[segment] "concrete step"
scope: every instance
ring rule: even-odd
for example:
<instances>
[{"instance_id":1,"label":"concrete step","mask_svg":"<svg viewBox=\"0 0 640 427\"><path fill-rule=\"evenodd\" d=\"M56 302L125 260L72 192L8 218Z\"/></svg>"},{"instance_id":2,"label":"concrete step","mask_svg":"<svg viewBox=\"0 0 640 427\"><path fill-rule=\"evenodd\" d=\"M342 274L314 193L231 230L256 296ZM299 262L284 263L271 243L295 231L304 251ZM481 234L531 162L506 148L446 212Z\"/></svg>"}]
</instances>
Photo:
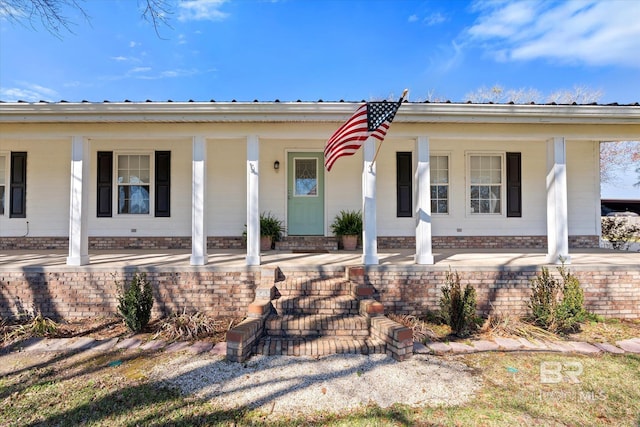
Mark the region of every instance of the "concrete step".
<instances>
[{"instance_id":1,"label":"concrete step","mask_svg":"<svg viewBox=\"0 0 640 427\"><path fill-rule=\"evenodd\" d=\"M268 336L261 339L256 345L254 349L254 354L270 355L305 356L321 356L333 354L380 354L385 353L385 343L380 340L368 338L351 338L327 337L305 338L277 337Z\"/></svg>"},{"instance_id":2,"label":"concrete step","mask_svg":"<svg viewBox=\"0 0 640 427\"><path fill-rule=\"evenodd\" d=\"M332 315L345 315L349 314L356 315L359 313L359 301L348 295L340 295L336 296L284 296L271 302L279 315L311 314Z\"/></svg>"},{"instance_id":3,"label":"concrete step","mask_svg":"<svg viewBox=\"0 0 640 427\"><path fill-rule=\"evenodd\" d=\"M356 315L326 315L314 314L292 315L278 315L272 314L266 319L265 326L265 334L271 336L298 337L315 337L326 336L351 338L365 337L369 337L369 319L364 316Z\"/></svg>"}]
</instances>

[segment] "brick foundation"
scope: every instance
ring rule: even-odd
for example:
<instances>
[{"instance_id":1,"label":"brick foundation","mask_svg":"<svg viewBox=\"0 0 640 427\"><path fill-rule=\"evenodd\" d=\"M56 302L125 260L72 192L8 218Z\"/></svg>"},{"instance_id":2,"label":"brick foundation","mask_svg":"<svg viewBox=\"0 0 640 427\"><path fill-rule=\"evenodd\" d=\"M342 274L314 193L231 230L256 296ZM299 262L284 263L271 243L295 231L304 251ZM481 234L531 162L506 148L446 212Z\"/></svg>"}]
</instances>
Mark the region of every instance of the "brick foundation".
<instances>
[{"instance_id":1,"label":"brick foundation","mask_svg":"<svg viewBox=\"0 0 640 427\"><path fill-rule=\"evenodd\" d=\"M96 317L109 317L117 314L117 297L119 290L118 285L130 280L133 273L93 271L64 272L0 272L0 318L13 318L22 313L31 313L35 310L52 319L74 319ZM260 273L255 271L229 272L212 272L208 271L188 272L172 272L146 271L147 278L153 286L154 298L153 316L160 316L183 311L192 312L198 311L214 317L244 317L248 306L255 298L255 284L259 279Z\"/></svg>"},{"instance_id":2,"label":"brick foundation","mask_svg":"<svg viewBox=\"0 0 640 427\"><path fill-rule=\"evenodd\" d=\"M0 318L8 318L36 309L46 316L58 319L66 319L113 316L117 313L117 281L121 283L131 278L133 270L113 272L79 268L63 268L57 271L0 271ZM159 266L140 270L145 271L154 288L154 316L185 310L189 312L198 311L214 316L245 317L249 303L254 302L256 285L260 283L260 269L245 268L234 271L213 271L209 268L186 268L183 272ZM361 295L367 298L373 297L384 305L386 311L401 314L422 315L429 311L437 310L447 268L430 266L371 266L352 268L348 275L353 282L371 284L375 290L375 295ZM585 294L585 305L588 310L607 317L628 318L640 318L640 267L568 267L579 279ZM471 283L476 287L479 313L486 314L492 310L500 310L506 313L522 314L526 312L531 289L530 280L540 271L533 268L489 269L468 267L458 270L462 284ZM301 270L284 271L289 279L297 277L345 277L344 270L318 269L309 271ZM550 272L557 274L556 268L551 267Z\"/></svg>"},{"instance_id":3,"label":"brick foundation","mask_svg":"<svg viewBox=\"0 0 640 427\"><path fill-rule=\"evenodd\" d=\"M350 273L351 281L371 284L376 290L376 299L382 303L388 312L420 316L429 311L438 311L441 291L448 270L442 268L433 270L410 268L396 269L374 267L365 268L363 274L357 274L362 268L356 268ZM614 268L569 268L578 279L583 289L586 310L607 317L634 319L640 318L640 267L620 269ZM469 283L475 287L477 295L477 306L479 313L485 315L496 310L510 314L525 315L531 293L531 279L540 272L535 269L523 269L484 271L468 268L463 270L456 270L460 277L462 287ZM550 271L554 276L559 277L557 270L551 266Z\"/></svg>"},{"instance_id":4,"label":"brick foundation","mask_svg":"<svg viewBox=\"0 0 640 427\"><path fill-rule=\"evenodd\" d=\"M433 236L432 247L436 249L543 249L547 247L547 236ZM89 237L89 248L103 250L134 249L191 249L191 237L181 237ZM68 250L68 237L1 237L0 242L0 250ZM337 242L336 237L287 237L284 242L276 242L276 248L280 250L300 250L311 249L336 250ZM246 243L242 236L208 236L207 241L207 249L246 249ZM378 249L415 248L415 238L411 236L377 236ZM599 248L599 237L594 235L569 236L569 248Z\"/></svg>"}]
</instances>

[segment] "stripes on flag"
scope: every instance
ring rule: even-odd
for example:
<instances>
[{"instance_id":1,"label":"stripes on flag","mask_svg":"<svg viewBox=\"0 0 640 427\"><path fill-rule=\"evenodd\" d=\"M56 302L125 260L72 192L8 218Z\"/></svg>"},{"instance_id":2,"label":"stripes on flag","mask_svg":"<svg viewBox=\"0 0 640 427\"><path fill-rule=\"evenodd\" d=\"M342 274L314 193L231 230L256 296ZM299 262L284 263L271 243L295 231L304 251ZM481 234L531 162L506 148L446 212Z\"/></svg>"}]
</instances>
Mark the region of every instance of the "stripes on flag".
<instances>
[{"instance_id":1,"label":"stripes on flag","mask_svg":"<svg viewBox=\"0 0 640 427\"><path fill-rule=\"evenodd\" d=\"M326 169L330 171L333 165L338 158L355 154L369 136L371 136L383 142L383 140L397 111L402 102L394 103L385 102L372 102L362 104L356 111L331 137L327 142L324 150L325 164Z\"/></svg>"}]
</instances>

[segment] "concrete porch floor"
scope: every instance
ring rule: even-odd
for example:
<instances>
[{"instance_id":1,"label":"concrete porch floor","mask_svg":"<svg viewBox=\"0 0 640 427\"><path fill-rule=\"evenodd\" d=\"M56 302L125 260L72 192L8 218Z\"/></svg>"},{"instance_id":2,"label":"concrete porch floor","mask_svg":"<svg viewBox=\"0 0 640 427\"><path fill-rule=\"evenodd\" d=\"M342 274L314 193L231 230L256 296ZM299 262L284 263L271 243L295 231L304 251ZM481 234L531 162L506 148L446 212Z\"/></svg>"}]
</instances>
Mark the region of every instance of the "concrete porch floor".
<instances>
[{"instance_id":1,"label":"concrete porch floor","mask_svg":"<svg viewBox=\"0 0 640 427\"><path fill-rule=\"evenodd\" d=\"M246 250L208 250L208 264L204 266L193 266L189 265L190 251L184 250L128 250L110 251L98 250L90 251L90 265L75 267L66 265L66 251L32 251L12 250L0 253L0 271L32 270L37 271L47 270L56 271L87 269L111 270L125 268L197 270L203 269L222 270L243 270L248 268L245 264ZM545 251L525 249L517 250L457 250L451 249L434 251L435 265L414 265L414 251L410 249L379 250L379 265L375 268L394 269L432 269L486 270L536 268L547 264ZM261 261L263 266L278 266L284 270L324 269L331 270L343 269L345 266L362 265L362 252L333 251L328 253L295 253L275 250L262 253ZM575 249L570 252L571 259L570 268L606 269L632 266L636 268L640 265L640 252L615 251L608 249Z\"/></svg>"}]
</instances>

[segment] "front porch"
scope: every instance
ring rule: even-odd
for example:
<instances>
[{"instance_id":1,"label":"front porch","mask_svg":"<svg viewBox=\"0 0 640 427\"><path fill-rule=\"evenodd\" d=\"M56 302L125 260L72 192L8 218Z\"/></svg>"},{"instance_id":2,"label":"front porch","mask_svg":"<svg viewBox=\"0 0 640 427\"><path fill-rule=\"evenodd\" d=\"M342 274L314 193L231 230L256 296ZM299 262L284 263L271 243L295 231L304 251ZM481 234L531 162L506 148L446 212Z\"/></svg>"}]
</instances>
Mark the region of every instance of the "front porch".
<instances>
[{"instance_id":1,"label":"front porch","mask_svg":"<svg viewBox=\"0 0 640 427\"><path fill-rule=\"evenodd\" d=\"M192 271L226 269L260 269L246 265L246 249L209 249L205 266L190 266L191 251L185 249L139 250L126 250L91 250L91 264L83 266L67 266L66 261L68 253L62 250L7 250L0 254L0 272L17 271L88 271L98 269L106 269L112 271L139 269L147 270L183 269ZM541 266L555 266L547 262L547 252L543 249L434 249L434 264L426 266L415 265L415 249L382 249L378 250L379 266L366 266L370 270L396 268L419 270L451 269L456 270L497 270L530 268L535 270ZM262 266L278 266L283 270L317 271L342 270L347 266L362 265L362 251L297 252L272 250L261 252ZM617 251L601 248L573 248L571 252L571 269L577 270L590 269L637 267L640 263L640 253Z\"/></svg>"}]
</instances>

